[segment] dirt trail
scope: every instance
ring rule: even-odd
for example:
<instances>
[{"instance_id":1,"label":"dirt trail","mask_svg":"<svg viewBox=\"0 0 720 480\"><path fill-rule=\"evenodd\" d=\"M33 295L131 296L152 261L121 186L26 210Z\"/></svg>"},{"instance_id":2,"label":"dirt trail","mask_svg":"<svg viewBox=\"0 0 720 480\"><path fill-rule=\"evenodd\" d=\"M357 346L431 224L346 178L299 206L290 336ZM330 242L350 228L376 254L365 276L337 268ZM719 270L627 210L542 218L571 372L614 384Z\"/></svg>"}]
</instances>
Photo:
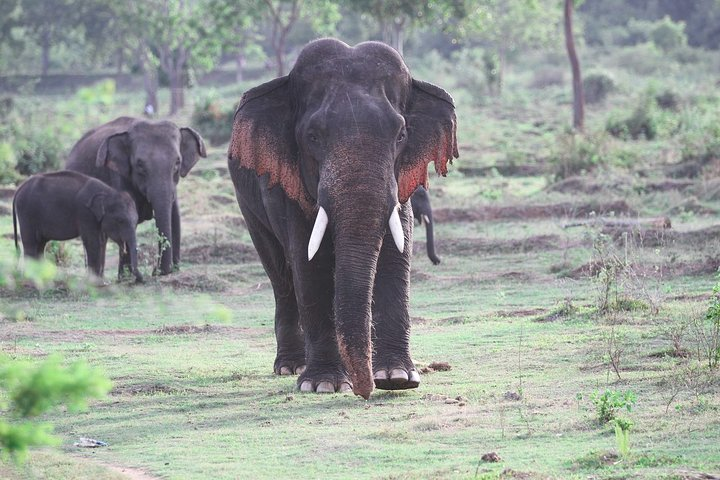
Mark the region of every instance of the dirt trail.
<instances>
[{"instance_id":1,"label":"dirt trail","mask_svg":"<svg viewBox=\"0 0 720 480\"><path fill-rule=\"evenodd\" d=\"M609 202L600 202L578 203L564 202L555 204L535 205L487 206L467 209L453 208L440 208L433 211L436 222L470 222L496 220L524 220L546 218L585 218L593 212L598 215L608 214L612 212L616 215L634 216L638 214L623 200Z\"/></svg>"}]
</instances>

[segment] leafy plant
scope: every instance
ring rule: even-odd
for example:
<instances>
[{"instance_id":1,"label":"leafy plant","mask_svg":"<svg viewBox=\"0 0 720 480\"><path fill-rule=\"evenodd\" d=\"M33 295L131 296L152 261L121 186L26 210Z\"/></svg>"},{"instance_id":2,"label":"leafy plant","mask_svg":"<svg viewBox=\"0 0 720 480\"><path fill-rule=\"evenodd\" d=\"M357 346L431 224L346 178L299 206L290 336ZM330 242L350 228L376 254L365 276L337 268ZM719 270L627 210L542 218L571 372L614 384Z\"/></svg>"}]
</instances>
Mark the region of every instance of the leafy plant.
<instances>
[{"instance_id":1,"label":"leafy plant","mask_svg":"<svg viewBox=\"0 0 720 480\"><path fill-rule=\"evenodd\" d=\"M705 358L709 369L717 369L720 364L720 281L714 286L711 303L705 315L705 325L696 323L695 328L699 343L700 356Z\"/></svg>"},{"instance_id":2,"label":"leafy plant","mask_svg":"<svg viewBox=\"0 0 720 480\"><path fill-rule=\"evenodd\" d=\"M611 76L604 73L594 73L586 76L583 80L583 88L584 98L587 104L599 103L605 100L610 93L615 90L615 83Z\"/></svg>"},{"instance_id":3,"label":"leafy plant","mask_svg":"<svg viewBox=\"0 0 720 480\"><path fill-rule=\"evenodd\" d=\"M626 409L629 413L636 402L636 395L630 390L623 392L612 390L607 390L602 393L594 392L591 395L591 400L597 409L598 419L599 424L603 425L617 418L617 414L621 409Z\"/></svg>"},{"instance_id":4,"label":"leafy plant","mask_svg":"<svg viewBox=\"0 0 720 480\"><path fill-rule=\"evenodd\" d=\"M52 426L45 423L38 423L33 419L59 405L64 403L71 412L86 409L88 398L98 398L104 396L110 389L111 383L102 373L89 367L84 361L78 361L66 367L61 366L62 361L59 356L52 356L38 364L15 360L2 356L0 360L0 398L4 399L0 406L7 414L7 420L0 420L0 444L2 456L6 458L10 457L20 463L26 458L28 448L33 446L54 445L60 442L51 435Z\"/></svg>"},{"instance_id":5,"label":"leafy plant","mask_svg":"<svg viewBox=\"0 0 720 480\"><path fill-rule=\"evenodd\" d=\"M633 426L633 422L627 419L621 418L615 418L613 422L617 446L621 456L625 458L629 456L631 447L630 440L630 432Z\"/></svg>"}]
</instances>

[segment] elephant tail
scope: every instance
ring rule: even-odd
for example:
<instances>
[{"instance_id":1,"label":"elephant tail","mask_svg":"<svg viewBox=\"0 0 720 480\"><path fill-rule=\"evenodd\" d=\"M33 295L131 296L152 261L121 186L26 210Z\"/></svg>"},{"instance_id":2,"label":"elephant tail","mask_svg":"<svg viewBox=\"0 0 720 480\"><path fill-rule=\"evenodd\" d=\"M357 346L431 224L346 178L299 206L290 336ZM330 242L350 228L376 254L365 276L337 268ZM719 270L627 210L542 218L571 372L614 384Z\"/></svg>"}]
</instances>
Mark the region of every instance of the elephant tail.
<instances>
[{"instance_id":1,"label":"elephant tail","mask_svg":"<svg viewBox=\"0 0 720 480\"><path fill-rule=\"evenodd\" d=\"M432 218L430 216L423 214L421 217L425 224L426 230L426 243L427 253L428 257L435 266L441 263L440 258L436 255L435 251L434 238L434 227Z\"/></svg>"}]
</instances>

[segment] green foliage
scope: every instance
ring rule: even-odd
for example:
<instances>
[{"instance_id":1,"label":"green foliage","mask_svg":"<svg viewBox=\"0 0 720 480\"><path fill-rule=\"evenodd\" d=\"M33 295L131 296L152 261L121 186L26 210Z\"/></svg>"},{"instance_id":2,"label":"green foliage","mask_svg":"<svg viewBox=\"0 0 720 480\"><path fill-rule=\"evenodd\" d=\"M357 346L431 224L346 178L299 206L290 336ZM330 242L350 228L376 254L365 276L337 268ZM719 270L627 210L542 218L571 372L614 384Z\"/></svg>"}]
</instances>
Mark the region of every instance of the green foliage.
<instances>
[{"instance_id":1,"label":"green foliage","mask_svg":"<svg viewBox=\"0 0 720 480\"><path fill-rule=\"evenodd\" d=\"M720 281L713 288L713 294L711 302L705 315L705 319L708 325L702 328L702 345L705 352L703 352L707 360L709 369L717 369L720 365Z\"/></svg>"},{"instance_id":2,"label":"green foliage","mask_svg":"<svg viewBox=\"0 0 720 480\"><path fill-rule=\"evenodd\" d=\"M63 144L51 126L43 125L39 125L31 127L27 124L24 129L16 132L13 148L14 148L16 157L16 170L23 175L31 175L37 173L48 171L59 170L61 163L61 159L64 152Z\"/></svg>"},{"instance_id":3,"label":"green foliage","mask_svg":"<svg viewBox=\"0 0 720 480\"><path fill-rule=\"evenodd\" d=\"M631 412L636 402L636 395L630 390L623 392L612 390L605 390L603 393L593 392L590 397L592 402L596 407L599 424L603 425L617 418L617 414L620 410L624 409Z\"/></svg>"},{"instance_id":4,"label":"green foliage","mask_svg":"<svg viewBox=\"0 0 720 480\"><path fill-rule=\"evenodd\" d=\"M720 102L716 97L699 99L697 104L682 111L680 115L678 137L681 148L682 161L695 161L701 164L705 164L714 159L720 158Z\"/></svg>"},{"instance_id":5,"label":"green foliage","mask_svg":"<svg viewBox=\"0 0 720 480\"><path fill-rule=\"evenodd\" d=\"M622 457L626 458L629 456L631 447L630 440L630 432L633 426L633 422L627 419L621 418L614 418L613 423L617 447Z\"/></svg>"},{"instance_id":6,"label":"green foliage","mask_svg":"<svg viewBox=\"0 0 720 480\"><path fill-rule=\"evenodd\" d=\"M605 73L593 73L586 76L583 80L583 90L585 102L589 104L599 103L605 100L610 93L615 90L615 83L612 77Z\"/></svg>"},{"instance_id":7,"label":"green foliage","mask_svg":"<svg viewBox=\"0 0 720 480\"><path fill-rule=\"evenodd\" d=\"M655 98L651 95L645 95L642 96L636 107L628 117L622 118L617 118L611 117L606 124L606 131L615 137L627 140L631 138L634 139L643 138L647 140L654 140L658 134L658 125L657 104Z\"/></svg>"},{"instance_id":8,"label":"green foliage","mask_svg":"<svg viewBox=\"0 0 720 480\"><path fill-rule=\"evenodd\" d=\"M76 96L78 100L87 105L102 107L113 105L116 91L116 84L114 80L110 79L106 79L91 86L85 87L78 89Z\"/></svg>"},{"instance_id":9,"label":"green foliage","mask_svg":"<svg viewBox=\"0 0 720 480\"><path fill-rule=\"evenodd\" d=\"M0 261L0 288L14 289L19 285L28 283L38 289L43 289L49 286L55 281L57 273L57 268L54 263L44 260L24 259L22 269L18 269L13 261L8 260L6 261Z\"/></svg>"},{"instance_id":10,"label":"green foliage","mask_svg":"<svg viewBox=\"0 0 720 480\"><path fill-rule=\"evenodd\" d=\"M673 22L668 15L654 24L650 32L650 38L655 46L667 53L668 52L687 45L687 38L685 34L685 26L684 22Z\"/></svg>"},{"instance_id":11,"label":"green foliage","mask_svg":"<svg viewBox=\"0 0 720 480\"><path fill-rule=\"evenodd\" d=\"M0 141L0 185L15 182L19 178L16 171L16 165L17 165L14 152L11 144L7 141Z\"/></svg>"},{"instance_id":12,"label":"green foliage","mask_svg":"<svg viewBox=\"0 0 720 480\"><path fill-rule=\"evenodd\" d=\"M556 180L565 178L585 172L589 172L600 166L606 165L608 156L606 135L602 133L584 135L580 135L572 133L566 133L558 136L554 160L555 165L554 174Z\"/></svg>"},{"instance_id":13,"label":"green foliage","mask_svg":"<svg viewBox=\"0 0 720 480\"><path fill-rule=\"evenodd\" d=\"M3 456L21 461L26 457L28 447L57 444L57 440L49 434L53 428L46 424L38 424L30 420L63 403L71 411L78 411L87 408L87 398L100 398L110 390L111 383L102 373L89 367L84 361L78 361L64 368L60 356L52 356L37 364L15 360L1 355L0 360L0 388L3 398L7 399L0 407L8 412L8 420L0 422L0 444Z\"/></svg>"},{"instance_id":14,"label":"green foliage","mask_svg":"<svg viewBox=\"0 0 720 480\"><path fill-rule=\"evenodd\" d=\"M208 95L204 99L197 102L191 120L192 125L201 133L201 135L213 145L218 145L228 142L231 136L235 108L225 109L217 95Z\"/></svg>"}]
</instances>

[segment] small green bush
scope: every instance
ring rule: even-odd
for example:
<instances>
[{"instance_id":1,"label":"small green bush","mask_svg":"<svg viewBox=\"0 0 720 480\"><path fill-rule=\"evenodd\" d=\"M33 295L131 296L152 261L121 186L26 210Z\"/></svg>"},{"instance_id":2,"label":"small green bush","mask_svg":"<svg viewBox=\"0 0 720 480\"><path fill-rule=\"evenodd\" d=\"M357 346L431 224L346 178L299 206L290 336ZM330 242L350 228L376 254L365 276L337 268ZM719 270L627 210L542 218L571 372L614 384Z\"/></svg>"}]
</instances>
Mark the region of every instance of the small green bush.
<instances>
[{"instance_id":1,"label":"small green bush","mask_svg":"<svg viewBox=\"0 0 720 480\"><path fill-rule=\"evenodd\" d=\"M584 101L589 104L599 103L605 100L610 93L615 89L615 82L609 75L602 73L596 73L586 76L583 80Z\"/></svg>"},{"instance_id":2,"label":"small green bush","mask_svg":"<svg viewBox=\"0 0 720 480\"><path fill-rule=\"evenodd\" d=\"M554 175L555 173L555 180L560 180L575 175L588 172L607 163L607 148L606 135L602 134L591 134L583 136L570 133L560 135L557 140L556 152L554 156L555 164Z\"/></svg>"},{"instance_id":3,"label":"small green bush","mask_svg":"<svg viewBox=\"0 0 720 480\"><path fill-rule=\"evenodd\" d=\"M650 32L650 38L655 46L666 53L686 45L687 43L687 37L685 33L685 22L675 22L666 15L663 19L654 23Z\"/></svg>"},{"instance_id":4,"label":"small green bush","mask_svg":"<svg viewBox=\"0 0 720 480\"><path fill-rule=\"evenodd\" d=\"M655 96L655 100L657 104L661 109L665 110L678 111L680 108L682 101L681 96L675 92L669 89L668 89Z\"/></svg>"},{"instance_id":5,"label":"small green bush","mask_svg":"<svg viewBox=\"0 0 720 480\"><path fill-rule=\"evenodd\" d=\"M648 140L654 140L658 133L658 119L656 114L657 106L655 99L649 95L644 95L630 116L625 118L609 118L606 124L606 131L615 137L623 139L633 139L644 138Z\"/></svg>"},{"instance_id":6,"label":"small green bush","mask_svg":"<svg viewBox=\"0 0 720 480\"><path fill-rule=\"evenodd\" d=\"M62 141L54 133L50 128L42 128L37 130L31 130L21 131L16 134L13 147L16 159L16 170L23 175L31 175L37 173L56 170L60 168L62 158L64 151Z\"/></svg>"},{"instance_id":7,"label":"small green bush","mask_svg":"<svg viewBox=\"0 0 720 480\"><path fill-rule=\"evenodd\" d=\"M229 141L232 133L232 128L235 108L224 109L220 104L218 99L209 98L198 103L192 115L191 123L201 134L205 138L213 145L219 145Z\"/></svg>"},{"instance_id":8,"label":"small green bush","mask_svg":"<svg viewBox=\"0 0 720 480\"><path fill-rule=\"evenodd\" d=\"M6 141L0 141L0 185L7 184L15 182L18 178L16 170L16 162L14 152L11 144Z\"/></svg>"},{"instance_id":9,"label":"small green bush","mask_svg":"<svg viewBox=\"0 0 720 480\"><path fill-rule=\"evenodd\" d=\"M623 392L612 390L607 390L602 393L597 392L593 392L590 397L597 410L599 424L603 425L617 418L617 414L620 410L625 409L630 412L637 400L634 392L630 390Z\"/></svg>"}]
</instances>

